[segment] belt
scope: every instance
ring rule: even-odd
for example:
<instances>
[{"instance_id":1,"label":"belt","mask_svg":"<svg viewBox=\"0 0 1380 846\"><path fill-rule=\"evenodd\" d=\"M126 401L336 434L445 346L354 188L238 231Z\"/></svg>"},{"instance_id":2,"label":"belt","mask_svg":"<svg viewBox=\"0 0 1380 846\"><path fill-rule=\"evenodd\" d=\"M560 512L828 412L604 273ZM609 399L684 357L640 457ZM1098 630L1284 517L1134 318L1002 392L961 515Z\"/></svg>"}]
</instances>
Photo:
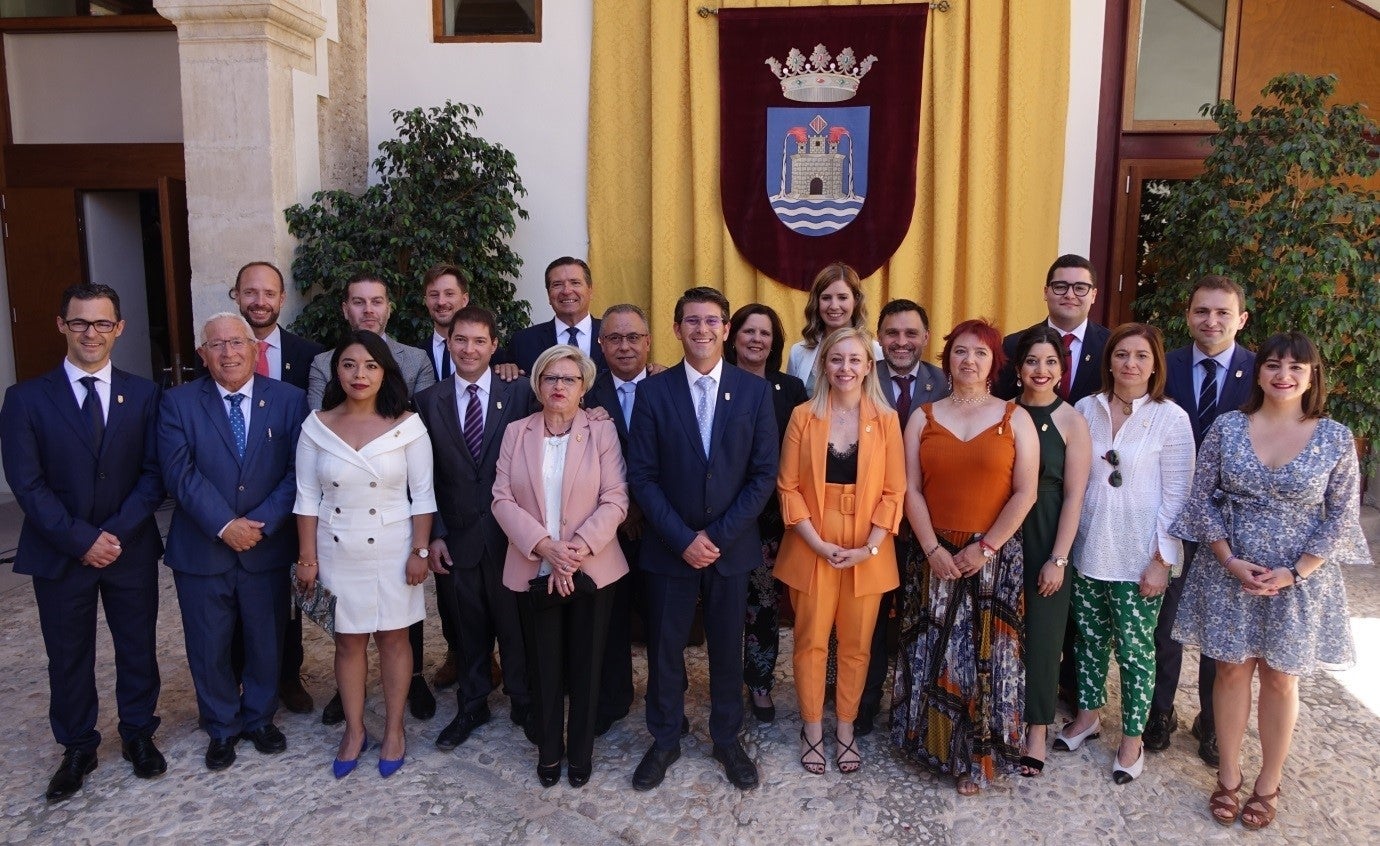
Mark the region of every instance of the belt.
<instances>
[{"instance_id":1,"label":"belt","mask_svg":"<svg viewBox=\"0 0 1380 846\"><path fill-rule=\"evenodd\" d=\"M824 500L823 507L827 510L834 510L846 515L852 515L856 513L856 504L855 485L849 484L830 484L826 483L824 491Z\"/></svg>"}]
</instances>

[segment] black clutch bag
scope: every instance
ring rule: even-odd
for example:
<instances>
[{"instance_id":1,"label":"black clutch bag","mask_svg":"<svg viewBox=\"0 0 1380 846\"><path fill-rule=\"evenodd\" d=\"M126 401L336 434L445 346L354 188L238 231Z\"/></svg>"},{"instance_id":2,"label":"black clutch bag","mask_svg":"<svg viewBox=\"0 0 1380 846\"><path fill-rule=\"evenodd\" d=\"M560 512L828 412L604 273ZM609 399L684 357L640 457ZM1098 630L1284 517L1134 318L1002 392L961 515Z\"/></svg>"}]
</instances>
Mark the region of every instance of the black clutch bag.
<instances>
[{"instance_id":1,"label":"black clutch bag","mask_svg":"<svg viewBox=\"0 0 1380 846\"><path fill-rule=\"evenodd\" d=\"M297 566L294 562L290 569L290 582L293 602L303 616L310 619L332 637L335 635L335 616L337 597L323 585L319 578L314 581L311 589L304 591L300 589L297 577Z\"/></svg>"},{"instance_id":2,"label":"black clutch bag","mask_svg":"<svg viewBox=\"0 0 1380 846\"><path fill-rule=\"evenodd\" d=\"M548 589L549 576L539 576L530 580L528 592L533 609L541 610L569 603L576 596L593 595L598 589L594 581L582 570L577 570L573 578L574 589L569 595L563 596L557 591Z\"/></svg>"}]
</instances>

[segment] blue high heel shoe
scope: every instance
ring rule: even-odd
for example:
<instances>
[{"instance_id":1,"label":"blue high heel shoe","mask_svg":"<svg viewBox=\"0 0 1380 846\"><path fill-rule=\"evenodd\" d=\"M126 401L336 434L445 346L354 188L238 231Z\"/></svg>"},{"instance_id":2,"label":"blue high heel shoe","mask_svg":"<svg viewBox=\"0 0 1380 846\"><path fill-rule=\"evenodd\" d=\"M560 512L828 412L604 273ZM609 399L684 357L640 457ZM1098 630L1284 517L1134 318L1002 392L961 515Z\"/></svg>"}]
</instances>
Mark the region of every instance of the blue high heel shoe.
<instances>
[{"instance_id":1,"label":"blue high heel shoe","mask_svg":"<svg viewBox=\"0 0 1380 846\"><path fill-rule=\"evenodd\" d=\"M342 760L338 758L334 759L332 765L332 771L335 778L340 779L344 778L356 769L359 759L369 746L369 739L366 732L358 753L354 759L350 760Z\"/></svg>"},{"instance_id":2,"label":"blue high heel shoe","mask_svg":"<svg viewBox=\"0 0 1380 846\"><path fill-rule=\"evenodd\" d=\"M397 759L385 759L380 757L378 763L378 768L380 776L385 779L390 777L400 770L405 762L406 758L405 754Z\"/></svg>"}]
</instances>

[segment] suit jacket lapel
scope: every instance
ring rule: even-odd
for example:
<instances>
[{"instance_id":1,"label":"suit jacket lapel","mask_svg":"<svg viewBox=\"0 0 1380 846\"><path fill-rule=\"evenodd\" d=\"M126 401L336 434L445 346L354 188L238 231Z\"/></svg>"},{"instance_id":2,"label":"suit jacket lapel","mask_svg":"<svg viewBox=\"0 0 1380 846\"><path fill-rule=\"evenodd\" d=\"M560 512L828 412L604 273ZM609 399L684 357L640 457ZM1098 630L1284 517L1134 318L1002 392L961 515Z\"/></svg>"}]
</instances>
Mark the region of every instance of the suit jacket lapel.
<instances>
[{"instance_id":1,"label":"suit jacket lapel","mask_svg":"<svg viewBox=\"0 0 1380 846\"><path fill-rule=\"evenodd\" d=\"M491 449L495 449L507 424L517 410L513 407L515 391L512 386L517 382L505 382L492 376L491 380L488 405L486 412L483 442L481 449L481 457L486 457Z\"/></svg>"},{"instance_id":2,"label":"suit jacket lapel","mask_svg":"<svg viewBox=\"0 0 1380 846\"><path fill-rule=\"evenodd\" d=\"M536 428L543 424L539 417L516 425L523 425L524 431L521 440L530 489L534 494L540 520L544 527L546 520L545 487L543 477L543 461L544 443L543 432Z\"/></svg>"},{"instance_id":3,"label":"suit jacket lapel","mask_svg":"<svg viewBox=\"0 0 1380 846\"><path fill-rule=\"evenodd\" d=\"M277 399L267 377L254 376L253 381L254 389L245 454L241 463L247 467L253 461L271 429L269 425L269 413ZM225 417L228 422L228 405Z\"/></svg>"},{"instance_id":4,"label":"suit jacket lapel","mask_svg":"<svg viewBox=\"0 0 1380 846\"><path fill-rule=\"evenodd\" d=\"M56 409L57 415L69 425L78 439L94 456L95 454L93 434L82 413L64 368L60 365L56 370L49 373L47 377L50 382L49 389L45 393Z\"/></svg>"},{"instance_id":5,"label":"suit jacket lapel","mask_svg":"<svg viewBox=\"0 0 1380 846\"><path fill-rule=\"evenodd\" d=\"M120 443L123 436L121 431L128 419L129 414L126 410L123 400L128 378L124 372L113 368L112 373L109 407L106 411L106 422L100 454L105 454L110 445ZM141 433L138 438L143 439Z\"/></svg>"},{"instance_id":6,"label":"suit jacket lapel","mask_svg":"<svg viewBox=\"0 0 1380 846\"><path fill-rule=\"evenodd\" d=\"M1249 398L1251 381L1254 377L1253 366L1248 364L1246 350L1237 344L1231 359L1229 372L1224 375L1222 395L1218 411L1219 415L1225 411L1238 409Z\"/></svg>"},{"instance_id":7,"label":"suit jacket lapel","mask_svg":"<svg viewBox=\"0 0 1380 846\"><path fill-rule=\"evenodd\" d=\"M446 438L458 451L471 460L468 449L465 445L457 401L456 386L454 377L441 382L434 399L438 406L436 412L440 419Z\"/></svg>"},{"instance_id":8,"label":"suit jacket lapel","mask_svg":"<svg viewBox=\"0 0 1380 846\"><path fill-rule=\"evenodd\" d=\"M233 435L230 429L228 414L228 404L221 398L215 381L207 375L202 390L201 403L211 421L212 426L221 436L226 445L230 455L238 460L238 453Z\"/></svg>"},{"instance_id":9,"label":"suit jacket lapel","mask_svg":"<svg viewBox=\"0 0 1380 846\"><path fill-rule=\"evenodd\" d=\"M562 478L562 503L571 503L579 469L582 465L586 449L590 448L591 432L588 417L582 412L577 412L572 429L571 436L567 442L565 460ZM585 484L592 480L581 480Z\"/></svg>"},{"instance_id":10,"label":"suit jacket lapel","mask_svg":"<svg viewBox=\"0 0 1380 846\"><path fill-rule=\"evenodd\" d=\"M698 426L695 404L690 392L684 369L684 360L674 367L675 375L671 376L671 390L672 404L676 406L674 416L679 420L689 442L697 447L695 453L707 462L700 446L702 442ZM711 435L711 451L713 440Z\"/></svg>"},{"instance_id":11,"label":"suit jacket lapel","mask_svg":"<svg viewBox=\"0 0 1380 846\"><path fill-rule=\"evenodd\" d=\"M732 394L739 386L738 371L725 362L722 371L717 393L711 430L710 445L710 452L711 456L715 453L722 438L732 399Z\"/></svg>"}]
</instances>

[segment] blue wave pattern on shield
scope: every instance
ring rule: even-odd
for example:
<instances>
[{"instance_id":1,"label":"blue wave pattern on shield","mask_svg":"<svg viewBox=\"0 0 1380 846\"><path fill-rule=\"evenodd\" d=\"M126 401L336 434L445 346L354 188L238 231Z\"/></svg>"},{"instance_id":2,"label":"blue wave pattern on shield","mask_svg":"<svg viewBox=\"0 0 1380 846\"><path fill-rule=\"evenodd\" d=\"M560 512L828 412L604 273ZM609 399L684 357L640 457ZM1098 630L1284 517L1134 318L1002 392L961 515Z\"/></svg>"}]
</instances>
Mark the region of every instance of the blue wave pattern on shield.
<instances>
[{"instance_id":1,"label":"blue wave pattern on shield","mask_svg":"<svg viewBox=\"0 0 1380 846\"><path fill-rule=\"evenodd\" d=\"M867 191L867 147L870 106L833 108L797 108L771 107L767 109L766 189L772 209L781 222L796 233L808 236L824 236L844 228L856 218L864 203Z\"/></svg>"}]
</instances>

